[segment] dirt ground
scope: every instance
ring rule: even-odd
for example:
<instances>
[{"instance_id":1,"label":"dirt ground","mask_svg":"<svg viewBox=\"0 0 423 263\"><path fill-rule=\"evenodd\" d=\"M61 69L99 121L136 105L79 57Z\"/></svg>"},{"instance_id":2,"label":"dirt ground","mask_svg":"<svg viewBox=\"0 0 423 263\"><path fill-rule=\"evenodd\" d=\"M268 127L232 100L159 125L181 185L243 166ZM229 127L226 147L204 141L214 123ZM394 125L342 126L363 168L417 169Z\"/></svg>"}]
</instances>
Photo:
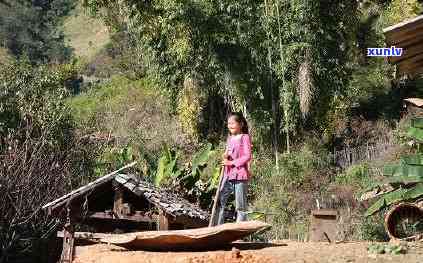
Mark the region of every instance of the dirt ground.
<instances>
[{"instance_id":1,"label":"dirt ground","mask_svg":"<svg viewBox=\"0 0 423 263\"><path fill-rule=\"evenodd\" d=\"M408 248L406 253L401 255L381 254L372 254L367 251L367 247L372 243L364 242L352 242L336 244L322 243L303 243L291 241L279 241L271 244L245 243L234 243L226 249L213 251L201 252L161 252L131 251L112 245L100 244L76 247L74 263L138 263L142 262L151 263L165 263L169 262L182 263L203 263L207 262L248 263L280 262L307 263L336 263L340 262L351 263L362 263L366 262L377 263L396 262L419 263L423 263L423 242L406 243Z\"/></svg>"}]
</instances>

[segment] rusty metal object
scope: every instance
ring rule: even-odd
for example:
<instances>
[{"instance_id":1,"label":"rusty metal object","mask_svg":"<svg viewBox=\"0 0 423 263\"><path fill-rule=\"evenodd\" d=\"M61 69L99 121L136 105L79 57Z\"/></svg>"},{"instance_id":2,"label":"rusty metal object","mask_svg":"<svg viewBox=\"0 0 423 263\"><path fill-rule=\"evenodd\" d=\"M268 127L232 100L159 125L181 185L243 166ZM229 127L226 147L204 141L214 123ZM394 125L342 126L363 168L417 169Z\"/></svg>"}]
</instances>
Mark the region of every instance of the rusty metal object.
<instances>
[{"instance_id":1,"label":"rusty metal object","mask_svg":"<svg viewBox=\"0 0 423 263\"><path fill-rule=\"evenodd\" d=\"M385 229L391 239L412 239L419 236L423 234L419 228L411 229L410 232L406 228L406 224L413 224L417 225L419 224L423 224L423 207L418 205L416 201L416 203L402 203L395 205L386 213L385 218Z\"/></svg>"}]
</instances>

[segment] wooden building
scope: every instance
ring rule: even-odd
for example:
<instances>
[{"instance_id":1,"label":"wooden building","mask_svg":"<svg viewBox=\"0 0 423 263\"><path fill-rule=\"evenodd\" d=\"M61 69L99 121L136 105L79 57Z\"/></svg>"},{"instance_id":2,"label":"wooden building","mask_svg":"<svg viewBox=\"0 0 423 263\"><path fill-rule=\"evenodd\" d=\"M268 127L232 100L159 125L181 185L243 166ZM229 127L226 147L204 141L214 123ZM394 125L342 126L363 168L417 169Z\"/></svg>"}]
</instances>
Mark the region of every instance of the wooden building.
<instances>
[{"instance_id":1,"label":"wooden building","mask_svg":"<svg viewBox=\"0 0 423 263\"><path fill-rule=\"evenodd\" d=\"M383 30L385 37L385 41L388 47L394 46L397 48L403 48L403 54L398 57L393 56L388 58L389 62L397 66L397 72L399 76L407 75L408 77L413 78L423 74L423 14L417 17L386 28Z\"/></svg>"},{"instance_id":2,"label":"wooden building","mask_svg":"<svg viewBox=\"0 0 423 263\"><path fill-rule=\"evenodd\" d=\"M404 108L405 110L402 117L423 117L423 99L419 98L408 98L404 99Z\"/></svg>"},{"instance_id":3,"label":"wooden building","mask_svg":"<svg viewBox=\"0 0 423 263\"><path fill-rule=\"evenodd\" d=\"M102 177L51 202L43 206L49 215L64 219L66 223L63 230L58 232L58 236L63 238L63 248L60 262L72 262L74 250L74 235L75 227L94 233L121 233L146 230L172 230L202 227L208 225L209 214L186 200L166 191L159 189L148 183L141 180L135 175L113 173Z\"/></svg>"}]
</instances>

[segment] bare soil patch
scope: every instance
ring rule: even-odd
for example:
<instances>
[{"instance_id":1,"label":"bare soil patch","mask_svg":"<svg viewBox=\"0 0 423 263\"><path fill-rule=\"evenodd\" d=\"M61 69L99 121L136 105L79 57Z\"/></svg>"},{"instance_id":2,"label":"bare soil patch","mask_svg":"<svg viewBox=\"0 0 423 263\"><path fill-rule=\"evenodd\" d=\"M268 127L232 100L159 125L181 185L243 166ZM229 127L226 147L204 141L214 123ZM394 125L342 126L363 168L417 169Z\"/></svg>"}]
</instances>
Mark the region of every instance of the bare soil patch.
<instances>
[{"instance_id":1,"label":"bare soil patch","mask_svg":"<svg viewBox=\"0 0 423 263\"><path fill-rule=\"evenodd\" d=\"M245 243L233 243L232 246L225 249L215 251L191 252L165 252L131 251L114 245L100 244L85 246L77 246L74 263L136 263L140 262L157 263L173 262L182 263L225 262L230 263L249 263L280 262L309 263L329 263L346 262L362 263L366 262L379 263L394 262L423 263L423 242L407 243L408 249L406 254L397 255L385 254L371 254L366 250L370 242L353 242L337 244L319 243L306 243L290 241L279 241L269 245Z\"/></svg>"}]
</instances>

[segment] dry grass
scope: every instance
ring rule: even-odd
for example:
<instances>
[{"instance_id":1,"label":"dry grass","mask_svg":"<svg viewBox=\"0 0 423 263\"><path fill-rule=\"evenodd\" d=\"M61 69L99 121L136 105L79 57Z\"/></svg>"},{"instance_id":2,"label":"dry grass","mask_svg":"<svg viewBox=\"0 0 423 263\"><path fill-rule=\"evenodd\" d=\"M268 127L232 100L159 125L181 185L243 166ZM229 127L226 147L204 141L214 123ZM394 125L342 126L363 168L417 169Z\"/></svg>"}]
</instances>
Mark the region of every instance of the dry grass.
<instances>
[{"instance_id":1,"label":"dry grass","mask_svg":"<svg viewBox=\"0 0 423 263\"><path fill-rule=\"evenodd\" d=\"M7 50L7 49L0 47L0 63L5 63L9 61L10 61L11 57Z\"/></svg>"},{"instance_id":2,"label":"dry grass","mask_svg":"<svg viewBox=\"0 0 423 263\"><path fill-rule=\"evenodd\" d=\"M63 29L67 40L77 56L87 61L90 61L110 40L110 35L107 27L102 22L100 19L90 17L84 9L79 4L69 17L65 21Z\"/></svg>"}]
</instances>

